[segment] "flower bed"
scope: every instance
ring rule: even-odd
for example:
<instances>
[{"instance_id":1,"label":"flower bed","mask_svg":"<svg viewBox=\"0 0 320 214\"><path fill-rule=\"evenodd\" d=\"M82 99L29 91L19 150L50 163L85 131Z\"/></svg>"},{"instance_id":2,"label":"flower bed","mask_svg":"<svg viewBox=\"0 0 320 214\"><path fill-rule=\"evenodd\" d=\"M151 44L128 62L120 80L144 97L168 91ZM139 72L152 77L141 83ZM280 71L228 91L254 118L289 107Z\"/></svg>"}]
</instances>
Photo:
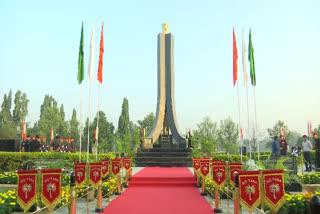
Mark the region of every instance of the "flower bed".
<instances>
[{"instance_id":1,"label":"flower bed","mask_svg":"<svg viewBox=\"0 0 320 214\"><path fill-rule=\"evenodd\" d=\"M0 214L6 214L14 212L21 212L23 211L20 207L16 202L17 198L17 193L16 189L12 190L7 191L9 192L4 193L0 193ZM61 195L62 201L55 207L58 208L67 204L70 200L70 176L63 176L63 182L62 182L64 186L62 186ZM107 196L112 195L114 194L116 189L117 189L117 183L115 178L112 178L102 184L102 194ZM86 193L84 190L88 187L87 185L83 185L76 188L77 196L77 198L85 195ZM33 205L30 209L30 211L35 211L37 205ZM44 207L44 205L40 203L40 207ZM14 176L14 174L11 175Z\"/></svg>"},{"instance_id":2,"label":"flower bed","mask_svg":"<svg viewBox=\"0 0 320 214\"><path fill-rule=\"evenodd\" d=\"M320 191L313 191L315 192L311 192L303 194L285 194L286 200L286 202L279 211L278 213L288 214L296 214L307 213L309 206L310 199L315 195L319 197L320 197ZM214 194L214 192L215 188L213 184L212 179L207 177L205 180L205 191L210 194ZM220 192L220 198L226 198L226 194L222 192L227 190L224 187ZM268 210L268 208L265 203L265 210ZM229 185L228 189L233 189ZM229 197L232 197L231 193L230 195L229 193Z\"/></svg>"}]
</instances>

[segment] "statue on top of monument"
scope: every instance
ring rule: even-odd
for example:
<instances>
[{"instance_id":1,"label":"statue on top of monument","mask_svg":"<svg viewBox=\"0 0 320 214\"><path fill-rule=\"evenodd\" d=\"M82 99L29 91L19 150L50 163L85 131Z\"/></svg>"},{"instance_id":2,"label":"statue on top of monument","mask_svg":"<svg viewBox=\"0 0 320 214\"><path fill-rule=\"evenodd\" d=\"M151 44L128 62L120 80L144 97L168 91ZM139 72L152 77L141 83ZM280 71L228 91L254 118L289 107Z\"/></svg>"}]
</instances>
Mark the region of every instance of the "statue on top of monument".
<instances>
[{"instance_id":1,"label":"statue on top of monument","mask_svg":"<svg viewBox=\"0 0 320 214\"><path fill-rule=\"evenodd\" d=\"M164 34L168 34L169 32L168 27L168 23L163 23L162 26L163 32Z\"/></svg>"}]
</instances>

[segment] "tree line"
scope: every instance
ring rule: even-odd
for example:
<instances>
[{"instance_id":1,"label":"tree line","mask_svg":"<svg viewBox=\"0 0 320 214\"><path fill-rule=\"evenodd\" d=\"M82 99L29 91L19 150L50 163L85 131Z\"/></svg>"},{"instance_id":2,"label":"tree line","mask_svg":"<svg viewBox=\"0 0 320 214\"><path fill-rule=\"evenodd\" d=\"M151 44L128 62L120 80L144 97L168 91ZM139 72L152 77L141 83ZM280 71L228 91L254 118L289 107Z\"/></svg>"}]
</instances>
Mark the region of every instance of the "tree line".
<instances>
[{"instance_id":1,"label":"tree line","mask_svg":"<svg viewBox=\"0 0 320 214\"><path fill-rule=\"evenodd\" d=\"M104 152L115 151L121 153L132 153L140 146L141 140L140 132L142 128L145 128L146 134L150 133L155 120L155 115L152 111L136 123L130 120L129 113L129 102L127 98L123 98L122 109L118 122L118 127L116 128L113 123L109 121L106 115L103 111L99 111L99 144L98 152ZM239 125L229 117L223 120L219 123L212 121L210 117L206 115L203 119L192 132L192 143L194 148L199 148L199 152L210 154L214 152L223 151L229 153L239 153ZM80 123L77 117L77 110L73 109L71 119L65 119L64 104L59 105L56 99L49 95L45 95L43 102L40 107L40 119L33 124L27 123L27 134L33 136L38 135L47 139L50 144L50 128L53 127L54 132L54 136L58 135L61 137L74 137L77 151L81 148L79 143L80 137L79 133ZM28 105L29 101L26 94L18 90L13 98L11 89L8 93L3 95L3 101L1 105L0 120L0 139L12 139L21 140L21 123L28 114ZM261 146L267 148L271 147L272 137L280 135L282 128L285 128L286 138L290 145L298 144L302 142L302 137L300 133L289 130L288 126L282 121L277 121L273 127L267 129L268 137L259 140ZM89 142L90 151L95 146L94 137L94 129L97 125L98 111L92 121L88 124L88 118L82 126L82 140L81 151L87 152L88 134L88 125L90 131ZM259 130L254 130L250 133L257 132L251 136L249 131L243 141L243 145L248 147L250 140L252 147L252 151L256 151ZM313 131L320 134L320 124Z\"/></svg>"}]
</instances>

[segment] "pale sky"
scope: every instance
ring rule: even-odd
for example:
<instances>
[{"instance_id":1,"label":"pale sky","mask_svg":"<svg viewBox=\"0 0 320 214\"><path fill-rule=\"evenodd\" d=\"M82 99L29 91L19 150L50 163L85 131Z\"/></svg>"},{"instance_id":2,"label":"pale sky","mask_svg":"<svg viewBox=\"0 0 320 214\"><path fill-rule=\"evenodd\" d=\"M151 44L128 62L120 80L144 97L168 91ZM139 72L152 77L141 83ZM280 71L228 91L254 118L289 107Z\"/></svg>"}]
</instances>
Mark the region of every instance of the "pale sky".
<instances>
[{"instance_id":1,"label":"pale sky","mask_svg":"<svg viewBox=\"0 0 320 214\"><path fill-rule=\"evenodd\" d=\"M183 134L188 127L195 128L207 114L214 121L218 122L230 116L235 122L239 123L237 89L232 86L232 28L235 28L238 50L240 109L242 126L246 131L248 122L246 91L243 84L242 63L242 29L245 33L246 46L249 42L249 28L252 32L257 81L256 90L256 107L258 128L266 135L266 128L272 127L278 119L284 121L290 129L305 134L307 130L307 121L311 119L313 127L320 125L320 88L319 55L320 45L320 1L316 0L299 1L295 0L243 0L207 1L175 0L152 1L148 0L122 1L35 1L1 0L0 5L0 70L1 74L0 103L3 99L3 94L12 89L14 94L19 88L26 93L29 100L29 114L26 120L32 124L39 119L40 107L46 94L51 95L58 101L58 105L64 104L66 119L70 119L73 107L77 109L79 119L80 103L80 87L77 80L78 55L82 20L84 24L84 58L86 74L83 84L83 122L88 115L89 95L89 82L87 73L92 22L95 26L95 44L94 80L92 85L91 118L97 110L99 84L96 79L98 63L101 24L104 20L104 42L105 48L103 74L103 83L101 87L101 109L105 112L108 119L117 127L123 98L128 97L130 119L136 122L151 112L156 112L157 94L157 35L162 31L161 24L166 21L169 25L169 30L175 37L175 94L176 110L179 126ZM254 124L254 110L253 87L248 84L249 94L250 122Z\"/></svg>"}]
</instances>

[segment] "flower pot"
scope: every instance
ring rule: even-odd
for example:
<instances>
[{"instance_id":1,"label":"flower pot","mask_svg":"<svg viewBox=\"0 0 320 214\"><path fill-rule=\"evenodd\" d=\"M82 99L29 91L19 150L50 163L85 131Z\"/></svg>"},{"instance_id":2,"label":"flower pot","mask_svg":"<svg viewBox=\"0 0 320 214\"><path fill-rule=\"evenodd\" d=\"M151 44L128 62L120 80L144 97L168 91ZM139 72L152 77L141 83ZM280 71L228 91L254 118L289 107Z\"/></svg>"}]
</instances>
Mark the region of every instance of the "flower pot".
<instances>
[{"instance_id":1,"label":"flower pot","mask_svg":"<svg viewBox=\"0 0 320 214\"><path fill-rule=\"evenodd\" d=\"M303 184L302 187L302 192L305 193L312 192L314 193L316 189L320 188L320 184Z\"/></svg>"}]
</instances>

